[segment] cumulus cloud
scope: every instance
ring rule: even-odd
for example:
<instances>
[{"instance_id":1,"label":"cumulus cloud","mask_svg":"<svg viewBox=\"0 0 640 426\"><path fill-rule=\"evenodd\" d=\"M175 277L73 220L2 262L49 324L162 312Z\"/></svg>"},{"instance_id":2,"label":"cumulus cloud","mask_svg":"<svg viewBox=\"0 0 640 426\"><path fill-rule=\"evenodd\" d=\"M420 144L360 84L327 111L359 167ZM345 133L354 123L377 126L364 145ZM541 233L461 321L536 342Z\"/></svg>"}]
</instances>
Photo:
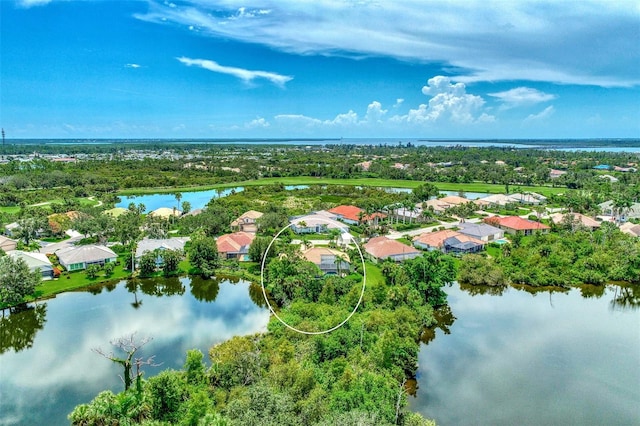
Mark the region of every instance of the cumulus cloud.
<instances>
[{"instance_id":1,"label":"cumulus cloud","mask_svg":"<svg viewBox=\"0 0 640 426\"><path fill-rule=\"evenodd\" d=\"M421 104L415 109L410 109L407 115L394 117L394 121L405 121L409 123L421 123L436 122L446 120L456 123L467 124L478 122L478 118L482 116L485 123L491 117L481 110L485 102L480 96L467 93L465 84L458 82L453 84L449 77L441 76L437 76L427 80L427 85L422 88L422 93L431 97L428 104Z\"/></svg>"},{"instance_id":2,"label":"cumulus cloud","mask_svg":"<svg viewBox=\"0 0 640 426\"><path fill-rule=\"evenodd\" d=\"M270 127L270 123L264 118L263 117L259 117L247 123L245 123L245 128L251 129L262 128L266 128Z\"/></svg>"},{"instance_id":3,"label":"cumulus cloud","mask_svg":"<svg viewBox=\"0 0 640 426\"><path fill-rule=\"evenodd\" d=\"M553 106L549 106L537 114L530 114L524 121L524 123L529 123L542 121L548 118L553 114L555 110Z\"/></svg>"},{"instance_id":4,"label":"cumulus cloud","mask_svg":"<svg viewBox=\"0 0 640 426\"><path fill-rule=\"evenodd\" d=\"M522 87L519 87L505 91L493 93L489 93L489 96L495 97L504 103L504 108L509 108L521 106L532 105L539 103L546 102L555 99L556 95L545 93L534 88Z\"/></svg>"},{"instance_id":5,"label":"cumulus cloud","mask_svg":"<svg viewBox=\"0 0 640 426\"><path fill-rule=\"evenodd\" d=\"M127 63L129 64L125 64L125 68L131 68L136 69L141 68L141 65L134 63Z\"/></svg>"},{"instance_id":6,"label":"cumulus cloud","mask_svg":"<svg viewBox=\"0 0 640 426\"><path fill-rule=\"evenodd\" d=\"M230 75L240 79L246 83L250 83L256 79L265 79L278 86L283 87L289 81L293 79L293 77L266 71L249 70L235 67L223 66L212 60L197 59L193 59L185 57L180 57L176 59L187 66L197 66L210 71L218 73Z\"/></svg>"},{"instance_id":7,"label":"cumulus cloud","mask_svg":"<svg viewBox=\"0 0 640 426\"><path fill-rule=\"evenodd\" d=\"M368 122L382 122L382 120L386 114L388 110L382 109L382 105L379 101L374 101L368 105L366 114L364 119Z\"/></svg>"},{"instance_id":8,"label":"cumulus cloud","mask_svg":"<svg viewBox=\"0 0 640 426\"><path fill-rule=\"evenodd\" d=\"M403 104L404 103L404 99L402 98L398 98L397 100L396 98L396 102L393 107L393 108L397 108Z\"/></svg>"},{"instance_id":9,"label":"cumulus cloud","mask_svg":"<svg viewBox=\"0 0 640 426\"><path fill-rule=\"evenodd\" d=\"M263 45L289 53L352 56L383 56L418 62L436 62L458 71L456 82L522 80L607 86L630 86L640 84L640 51L637 46L640 17L637 6L630 7L629 2L608 2L604 8L601 0L583 0L577 7L575 2L561 2L546 0L523 0L515 2L471 2L467 1L431 2L428 7L411 0L397 0L386 2L361 2L326 0L307 2L296 0L261 0L259 8L240 7L239 2L228 0L186 0L174 7L150 0L148 11L134 16L145 21L196 27L204 34Z\"/></svg>"}]
</instances>

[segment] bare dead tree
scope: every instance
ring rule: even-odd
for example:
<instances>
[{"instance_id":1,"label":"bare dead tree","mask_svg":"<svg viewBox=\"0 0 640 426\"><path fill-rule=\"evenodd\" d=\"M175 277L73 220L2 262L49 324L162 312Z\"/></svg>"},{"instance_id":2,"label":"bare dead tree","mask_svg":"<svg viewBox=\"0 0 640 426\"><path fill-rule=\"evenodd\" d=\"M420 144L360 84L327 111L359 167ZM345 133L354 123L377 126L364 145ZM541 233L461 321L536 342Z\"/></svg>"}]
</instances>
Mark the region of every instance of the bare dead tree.
<instances>
[{"instance_id":1,"label":"bare dead tree","mask_svg":"<svg viewBox=\"0 0 640 426\"><path fill-rule=\"evenodd\" d=\"M395 424L399 424L398 423L400 413L402 397L406 392L406 387L405 387L407 380L408 379L404 378L400 386L400 388L397 397L396 405L395 420Z\"/></svg>"},{"instance_id":2,"label":"bare dead tree","mask_svg":"<svg viewBox=\"0 0 640 426\"><path fill-rule=\"evenodd\" d=\"M96 353L122 366L124 370L123 374L119 375L125 386L125 391L130 388L133 380L133 368L135 365L135 372L136 390L141 393L141 380L143 373L141 369L143 365L156 366L162 365L154 362L155 355L146 358L142 357L134 357L135 353L153 339L150 337L146 337L136 342L136 332L110 341L111 345L115 346L120 352L125 352L122 357L116 356L115 351L107 352L100 348L91 349Z\"/></svg>"}]
</instances>

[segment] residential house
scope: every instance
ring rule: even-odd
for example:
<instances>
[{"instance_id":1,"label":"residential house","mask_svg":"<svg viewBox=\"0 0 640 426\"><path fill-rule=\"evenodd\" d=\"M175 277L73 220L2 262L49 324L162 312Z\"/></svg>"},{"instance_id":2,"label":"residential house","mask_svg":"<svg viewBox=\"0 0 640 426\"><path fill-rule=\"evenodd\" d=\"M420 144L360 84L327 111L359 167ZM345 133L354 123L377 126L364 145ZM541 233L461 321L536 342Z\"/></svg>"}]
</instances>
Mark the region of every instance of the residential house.
<instances>
[{"instance_id":1,"label":"residential house","mask_svg":"<svg viewBox=\"0 0 640 426\"><path fill-rule=\"evenodd\" d=\"M376 223L380 220L386 218L385 214L378 212L376 212L370 215L366 215L364 210L355 206L347 205L341 205L328 210L328 212L336 215L338 219L346 223L356 225L363 222L370 223Z\"/></svg>"},{"instance_id":2,"label":"residential house","mask_svg":"<svg viewBox=\"0 0 640 426\"><path fill-rule=\"evenodd\" d=\"M61 265L69 271L84 270L90 265L94 264L103 265L117 260L117 254L107 247L99 245L83 245L79 246L72 246L61 249L55 252Z\"/></svg>"},{"instance_id":3,"label":"residential house","mask_svg":"<svg viewBox=\"0 0 640 426\"><path fill-rule=\"evenodd\" d=\"M17 246L17 241L4 236L0 235L0 250L7 252L12 250L16 250Z\"/></svg>"},{"instance_id":4,"label":"residential house","mask_svg":"<svg viewBox=\"0 0 640 426\"><path fill-rule=\"evenodd\" d=\"M311 214L294 218L290 220L292 230L297 234L320 233L326 233L333 229L337 229L341 233L348 232L348 226L343 223L337 221L337 215L324 211L319 211Z\"/></svg>"},{"instance_id":5,"label":"residential house","mask_svg":"<svg viewBox=\"0 0 640 426\"><path fill-rule=\"evenodd\" d=\"M12 223L5 225L5 234L11 237L12 236L15 234L20 227L20 225L16 222L12 222Z\"/></svg>"},{"instance_id":6,"label":"residential house","mask_svg":"<svg viewBox=\"0 0 640 426\"><path fill-rule=\"evenodd\" d=\"M350 261L348 256L341 251L324 247L316 247L305 250L302 254L304 258L318 266L323 274L340 275L349 273L350 269Z\"/></svg>"},{"instance_id":7,"label":"residential house","mask_svg":"<svg viewBox=\"0 0 640 426\"><path fill-rule=\"evenodd\" d=\"M59 275L59 271L55 270L51 262L45 254L17 250L7 251L7 255L13 259L22 259L27 265L31 272L40 271L43 280L47 280L51 279L55 276Z\"/></svg>"},{"instance_id":8,"label":"residential house","mask_svg":"<svg viewBox=\"0 0 640 426\"><path fill-rule=\"evenodd\" d=\"M550 216L551 221L556 225L568 222L569 221L574 224L578 226L593 230L600 228L601 224L596 220L592 218L579 213L556 213Z\"/></svg>"},{"instance_id":9,"label":"residential house","mask_svg":"<svg viewBox=\"0 0 640 426\"><path fill-rule=\"evenodd\" d=\"M342 247L346 247L350 245L352 243L356 243L357 241L355 237L350 233L348 232L344 232L338 236L337 242L336 242L338 246Z\"/></svg>"},{"instance_id":10,"label":"residential house","mask_svg":"<svg viewBox=\"0 0 640 426\"><path fill-rule=\"evenodd\" d=\"M480 201L484 203L489 206L504 206L510 204L517 203L517 200L515 200L509 196L504 194L493 194L486 197L481 198L475 201Z\"/></svg>"},{"instance_id":11,"label":"residential house","mask_svg":"<svg viewBox=\"0 0 640 426\"><path fill-rule=\"evenodd\" d=\"M153 216L154 217L159 217L164 219L168 219L171 217L179 217L182 215L182 211L179 210L175 208L161 207L149 213L149 215Z\"/></svg>"},{"instance_id":12,"label":"residential house","mask_svg":"<svg viewBox=\"0 0 640 426\"><path fill-rule=\"evenodd\" d=\"M483 250L486 242L452 230L442 230L434 232L421 234L413 239L414 246L431 251L438 250L447 253L451 252L458 253L471 253Z\"/></svg>"},{"instance_id":13,"label":"residential house","mask_svg":"<svg viewBox=\"0 0 640 426\"><path fill-rule=\"evenodd\" d=\"M621 232L625 233L634 237L640 237L640 224L634 224L630 222L626 222L619 227L619 228Z\"/></svg>"},{"instance_id":14,"label":"residential house","mask_svg":"<svg viewBox=\"0 0 640 426\"><path fill-rule=\"evenodd\" d=\"M223 258L230 259L236 259L240 261L249 261L250 259L248 254L250 245L255 238L255 233L239 232L222 235L217 238L217 247L220 254Z\"/></svg>"},{"instance_id":15,"label":"residential house","mask_svg":"<svg viewBox=\"0 0 640 426\"><path fill-rule=\"evenodd\" d=\"M400 262L405 260L414 258L420 256L421 252L415 248L384 236L381 236L370 239L364 246L365 251L370 259L376 263L388 259L396 262Z\"/></svg>"},{"instance_id":16,"label":"residential house","mask_svg":"<svg viewBox=\"0 0 640 426\"><path fill-rule=\"evenodd\" d=\"M183 217L190 216L196 216L203 213L204 209L198 208L199 209L195 209L183 214Z\"/></svg>"},{"instance_id":17,"label":"residential house","mask_svg":"<svg viewBox=\"0 0 640 426\"><path fill-rule=\"evenodd\" d=\"M525 219L515 216L502 217L492 216L494 217L485 218L484 222L499 228L512 235L519 233L526 235L530 235L535 232L548 233L550 229L548 226L541 223Z\"/></svg>"},{"instance_id":18,"label":"residential house","mask_svg":"<svg viewBox=\"0 0 640 426\"><path fill-rule=\"evenodd\" d=\"M567 173L567 171L555 169L551 169L549 173L549 178L552 179L556 179Z\"/></svg>"},{"instance_id":19,"label":"residential house","mask_svg":"<svg viewBox=\"0 0 640 426\"><path fill-rule=\"evenodd\" d=\"M522 204L526 204L537 205L546 201L547 199L546 197L540 194L532 192L527 192L525 193L517 193L507 195L514 202Z\"/></svg>"},{"instance_id":20,"label":"residential house","mask_svg":"<svg viewBox=\"0 0 640 426\"><path fill-rule=\"evenodd\" d=\"M252 233L256 233L258 229L257 224L257 220L263 216L263 213L253 210L249 210L230 223L232 231L239 231Z\"/></svg>"},{"instance_id":21,"label":"residential house","mask_svg":"<svg viewBox=\"0 0 640 426\"><path fill-rule=\"evenodd\" d=\"M613 201L610 200L598 205L604 215L615 217L619 216L619 221L624 222L631 218L638 219L640 218L640 203L633 203L630 208L624 209L620 212L618 212L615 206Z\"/></svg>"},{"instance_id":22,"label":"residential house","mask_svg":"<svg viewBox=\"0 0 640 426\"><path fill-rule=\"evenodd\" d=\"M423 207L427 208L431 206L436 213L443 213L449 208L468 203L472 201L467 198L451 195L445 197L428 200L423 203Z\"/></svg>"},{"instance_id":23,"label":"residential house","mask_svg":"<svg viewBox=\"0 0 640 426\"><path fill-rule=\"evenodd\" d=\"M463 222L458 225L460 233L477 239L482 241L489 242L499 239L504 238L504 231L501 229L490 225L486 223L475 223Z\"/></svg>"},{"instance_id":24,"label":"residential house","mask_svg":"<svg viewBox=\"0 0 640 426\"><path fill-rule=\"evenodd\" d=\"M618 182L619 181L618 178L615 177L611 175L607 174L604 174L599 176L600 178L609 180L609 182L614 183Z\"/></svg>"},{"instance_id":25,"label":"residential house","mask_svg":"<svg viewBox=\"0 0 640 426\"><path fill-rule=\"evenodd\" d=\"M190 240L190 237L174 237L166 239L151 239L145 238L138 242L135 253L136 263L146 252L152 252L156 250L162 251L167 250L177 250L184 251L185 244ZM156 266L161 267L163 263L163 259L161 255L156 256Z\"/></svg>"}]
</instances>

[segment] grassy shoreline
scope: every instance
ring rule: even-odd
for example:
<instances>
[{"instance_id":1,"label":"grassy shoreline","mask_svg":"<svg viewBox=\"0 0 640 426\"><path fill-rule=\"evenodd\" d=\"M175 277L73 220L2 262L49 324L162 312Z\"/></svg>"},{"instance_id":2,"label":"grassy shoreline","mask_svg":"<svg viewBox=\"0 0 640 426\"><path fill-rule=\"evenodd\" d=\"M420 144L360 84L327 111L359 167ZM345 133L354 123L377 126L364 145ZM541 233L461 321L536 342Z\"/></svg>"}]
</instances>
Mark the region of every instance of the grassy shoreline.
<instances>
[{"instance_id":1,"label":"grassy shoreline","mask_svg":"<svg viewBox=\"0 0 640 426\"><path fill-rule=\"evenodd\" d=\"M142 195L166 193L206 191L210 190L252 186L270 185L278 183L285 185L336 185L382 187L392 187L412 189L426 182L421 181L372 178L339 179L327 178L318 178L303 176L298 177L266 178L255 180L196 186L144 188L132 188L118 191L118 195ZM501 184L488 184L480 182L464 183L431 182L441 190L448 191L480 192L487 193L505 193L505 186ZM513 192L518 188L523 191L540 193L545 196L565 192L567 188L544 186L521 186L511 185L509 189Z\"/></svg>"}]
</instances>

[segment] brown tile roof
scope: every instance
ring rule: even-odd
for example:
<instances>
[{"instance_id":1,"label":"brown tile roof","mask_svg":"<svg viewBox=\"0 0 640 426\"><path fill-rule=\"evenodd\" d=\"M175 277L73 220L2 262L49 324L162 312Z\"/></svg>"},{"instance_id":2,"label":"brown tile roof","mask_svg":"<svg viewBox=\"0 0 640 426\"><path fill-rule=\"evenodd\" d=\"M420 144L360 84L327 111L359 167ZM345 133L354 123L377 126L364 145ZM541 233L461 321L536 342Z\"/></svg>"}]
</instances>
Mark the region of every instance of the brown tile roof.
<instances>
[{"instance_id":1,"label":"brown tile roof","mask_svg":"<svg viewBox=\"0 0 640 426\"><path fill-rule=\"evenodd\" d=\"M458 232L451 230L441 230L436 232L426 233L422 234L413 238L413 243L418 242L422 244L427 245L431 247L440 248L443 246L445 240L452 237L456 237L460 238L465 236Z\"/></svg>"},{"instance_id":2,"label":"brown tile roof","mask_svg":"<svg viewBox=\"0 0 640 426\"><path fill-rule=\"evenodd\" d=\"M541 223L521 218L517 216L501 217L494 216L485 219L484 221L492 225L496 225L515 230L519 231L530 230L547 230L551 228Z\"/></svg>"},{"instance_id":3,"label":"brown tile roof","mask_svg":"<svg viewBox=\"0 0 640 426\"><path fill-rule=\"evenodd\" d=\"M244 232L236 232L229 234L221 235L216 242L219 252L224 253L234 253L242 251L243 247L246 248L252 243L255 237L255 234Z\"/></svg>"},{"instance_id":4,"label":"brown tile roof","mask_svg":"<svg viewBox=\"0 0 640 426\"><path fill-rule=\"evenodd\" d=\"M370 254L378 259L382 259L390 256L415 253L419 255L420 251L415 248L388 238L384 236L380 236L369 240L364 246L365 250Z\"/></svg>"},{"instance_id":5,"label":"brown tile roof","mask_svg":"<svg viewBox=\"0 0 640 426\"><path fill-rule=\"evenodd\" d=\"M341 216L346 219L354 221L361 221L360 214L364 214L364 210L359 208L355 206L345 205L341 205L328 210L331 213ZM361 220L368 221L376 218L382 219L388 216L387 215L379 212L376 212L370 215L363 215Z\"/></svg>"}]
</instances>

